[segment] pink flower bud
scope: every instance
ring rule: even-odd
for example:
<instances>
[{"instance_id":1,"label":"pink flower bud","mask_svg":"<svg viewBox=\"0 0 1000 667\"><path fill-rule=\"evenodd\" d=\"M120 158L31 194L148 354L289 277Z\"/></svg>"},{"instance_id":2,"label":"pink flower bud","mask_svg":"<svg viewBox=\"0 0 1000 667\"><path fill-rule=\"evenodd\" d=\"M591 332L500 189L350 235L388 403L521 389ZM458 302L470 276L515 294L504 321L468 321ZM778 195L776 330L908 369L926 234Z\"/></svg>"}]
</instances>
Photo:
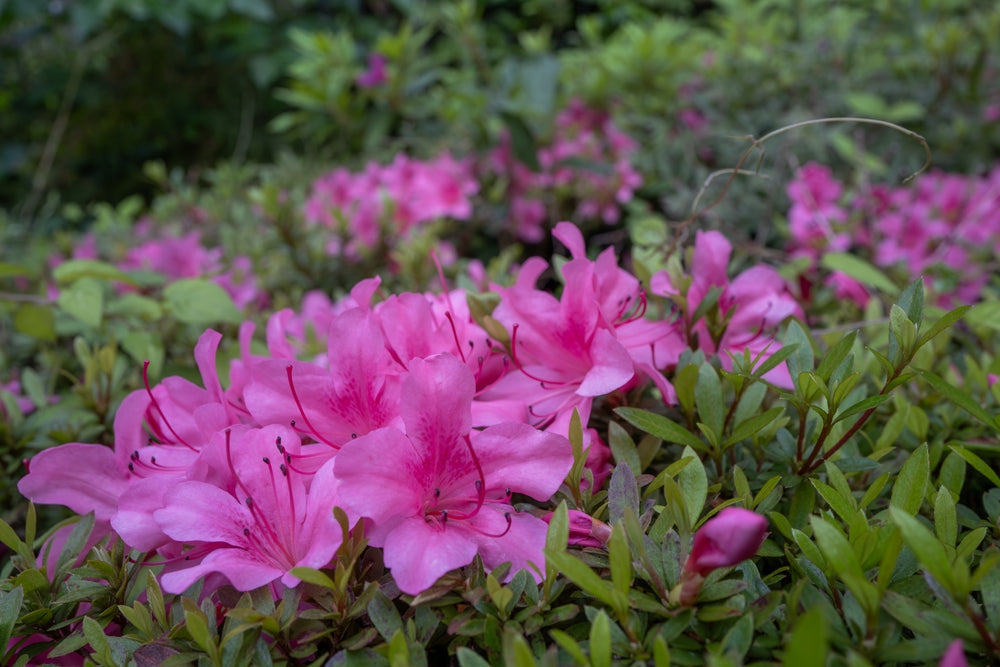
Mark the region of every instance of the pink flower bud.
<instances>
[{"instance_id":1,"label":"pink flower bud","mask_svg":"<svg viewBox=\"0 0 1000 667\"><path fill-rule=\"evenodd\" d=\"M691 552L684 567L685 571L704 576L717 568L733 566L752 557L760 547L768 532L767 520L760 514L738 507L728 507L703 525L695 534Z\"/></svg>"},{"instance_id":2,"label":"pink flower bud","mask_svg":"<svg viewBox=\"0 0 1000 667\"><path fill-rule=\"evenodd\" d=\"M569 532L568 544L585 547L604 547L611 535L611 527L581 511L575 510L568 510ZM543 517L544 521L550 523L554 513L550 512Z\"/></svg>"},{"instance_id":3,"label":"pink flower bud","mask_svg":"<svg viewBox=\"0 0 1000 667\"><path fill-rule=\"evenodd\" d=\"M939 663L939 667L967 667L968 663L963 648L963 643L961 639L955 639L949 646Z\"/></svg>"}]
</instances>

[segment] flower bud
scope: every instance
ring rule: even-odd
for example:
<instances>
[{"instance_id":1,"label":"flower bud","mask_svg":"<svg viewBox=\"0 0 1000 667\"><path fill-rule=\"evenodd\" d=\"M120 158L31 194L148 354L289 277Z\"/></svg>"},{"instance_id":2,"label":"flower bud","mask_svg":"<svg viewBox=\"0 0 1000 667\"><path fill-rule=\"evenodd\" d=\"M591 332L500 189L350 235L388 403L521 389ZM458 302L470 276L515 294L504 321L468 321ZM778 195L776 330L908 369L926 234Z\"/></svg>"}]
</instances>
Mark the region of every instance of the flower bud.
<instances>
[{"instance_id":1,"label":"flower bud","mask_svg":"<svg viewBox=\"0 0 1000 667\"><path fill-rule=\"evenodd\" d=\"M968 667L968 663L963 648L963 643L961 639L955 639L949 646L939 663L939 667Z\"/></svg>"},{"instance_id":2,"label":"flower bud","mask_svg":"<svg viewBox=\"0 0 1000 667\"><path fill-rule=\"evenodd\" d=\"M733 566L754 556L767 535L768 521L761 515L751 511L737 507L728 507L703 525L695 534L692 549L683 569L688 572L695 573L703 577L716 568Z\"/></svg>"}]
</instances>

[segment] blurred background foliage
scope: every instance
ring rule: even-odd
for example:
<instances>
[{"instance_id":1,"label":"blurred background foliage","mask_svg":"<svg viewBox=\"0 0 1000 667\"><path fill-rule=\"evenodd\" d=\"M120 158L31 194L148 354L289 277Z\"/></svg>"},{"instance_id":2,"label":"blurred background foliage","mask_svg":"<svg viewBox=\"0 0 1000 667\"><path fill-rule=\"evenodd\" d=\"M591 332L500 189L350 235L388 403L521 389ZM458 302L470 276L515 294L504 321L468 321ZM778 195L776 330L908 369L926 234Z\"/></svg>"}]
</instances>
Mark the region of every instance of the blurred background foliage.
<instances>
[{"instance_id":1,"label":"blurred background foliage","mask_svg":"<svg viewBox=\"0 0 1000 667\"><path fill-rule=\"evenodd\" d=\"M611 111L627 133L642 139L639 166L647 178L646 197L664 199L670 214L685 218L694 192L712 169L732 166L747 144L737 138L820 116L866 115L901 123L929 139L937 167L968 172L981 171L994 161L1000 141L997 123L986 123L1000 101L995 35L1000 33L1000 10L995 3L916 0L893 2L794 0L621 0L559 1L461 0L448 2L271 0L157 1L153 0L5 0L0 7L0 204L12 219L34 221L49 230L94 219L68 220L61 203L118 202L136 192L148 199L158 191L141 169L149 160L184 169L192 180L221 163L269 163L284 151L343 164L405 150L429 155L444 146L459 153L490 147L503 127L512 132L516 151L528 155L533 142L551 135L554 113L572 96ZM864 153L895 178L915 170L921 147L889 133L846 127L797 132L775 151L784 167L798 154L819 160L823 152L856 166ZM375 53L386 58L387 85L360 90L355 81Z\"/></svg>"}]
</instances>

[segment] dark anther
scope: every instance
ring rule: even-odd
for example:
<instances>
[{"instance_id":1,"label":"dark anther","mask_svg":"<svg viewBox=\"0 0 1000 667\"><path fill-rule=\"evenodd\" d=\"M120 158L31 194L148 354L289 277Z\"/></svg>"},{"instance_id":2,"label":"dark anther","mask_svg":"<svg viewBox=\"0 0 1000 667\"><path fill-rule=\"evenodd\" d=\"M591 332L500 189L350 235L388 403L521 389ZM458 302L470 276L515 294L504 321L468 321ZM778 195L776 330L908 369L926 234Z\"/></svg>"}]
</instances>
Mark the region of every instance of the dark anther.
<instances>
[{"instance_id":1,"label":"dark anther","mask_svg":"<svg viewBox=\"0 0 1000 667\"><path fill-rule=\"evenodd\" d=\"M441 494L441 490L439 488L435 488L434 490L434 494L435 498L439 498Z\"/></svg>"},{"instance_id":2,"label":"dark anther","mask_svg":"<svg viewBox=\"0 0 1000 667\"><path fill-rule=\"evenodd\" d=\"M283 476L288 476L288 470L285 464L283 463L282 463L279 468Z\"/></svg>"},{"instance_id":3,"label":"dark anther","mask_svg":"<svg viewBox=\"0 0 1000 667\"><path fill-rule=\"evenodd\" d=\"M134 465L131 461L128 465L128 468L130 472L134 472Z\"/></svg>"},{"instance_id":4,"label":"dark anther","mask_svg":"<svg viewBox=\"0 0 1000 667\"><path fill-rule=\"evenodd\" d=\"M282 443L282 439L281 436L277 436L275 440L275 444L280 447Z\"/></svg>"},{"instance_id":5,"label":"dark anther","mask_svg":"<svg viewBox=\"0 0 1000 667\"><path fill-rule=\"evenodd\" d=\"M253 507L253 502L252 498L248 496L245 501L245 503L249 509Z\"/></svg>"},{"instance_id":6,"label":"dark anther","mask_svg":"<svg viewBox=\"0 0 1000 667\"><path fill-rule=\"evenodd\" d=\"M250 531L249 528L245 527L244 526L243 532L244 536L248 537L250 535Z\"/></svg>"},{"instance_id":7,"label":"dark anther","mask_svg":"<svg viewBox=\"0 0 1000 667\"><path fill-rule=\"evenodd\" d=\"M264 463L269 465L270 463L270 462L269 458L265 456L262 459Z\"/></svg>"},{"instance_id":8,"label":"dark anther","mask_svg":"<svg viewBox=\"0 0 1000 667\"><path fill-rule=\"evenodd\" d=\"M358 437L356 433L352 433L351 436L352 439L356 439Z\"/></svg>"}]
</instances>

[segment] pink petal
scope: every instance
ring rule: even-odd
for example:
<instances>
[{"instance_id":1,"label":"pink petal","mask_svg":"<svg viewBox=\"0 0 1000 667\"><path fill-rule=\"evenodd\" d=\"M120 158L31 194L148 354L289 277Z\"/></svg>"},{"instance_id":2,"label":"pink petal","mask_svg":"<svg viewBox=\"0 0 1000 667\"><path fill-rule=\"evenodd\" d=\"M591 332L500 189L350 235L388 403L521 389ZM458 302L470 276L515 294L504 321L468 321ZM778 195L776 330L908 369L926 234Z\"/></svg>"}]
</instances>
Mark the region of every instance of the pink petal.
<instances>
[{"instance_id":1,"label":"pink petal","mask_svg":"<svg viewBox=\"0 0 1000 667\"><path fill-rule=\"evenodd\" d=\"M80 515L93 511L97 520L105 522L109 521L117 509L119 497L128 486L127 476L118 470L115 451L106 446L94 444L69 443L42 451L31 459L29 474L19 481L18 488L22 495L39 504L62 504Z\"/></svg>"},{"instance_id":2,"label":"pink petal","mask_svg":"<svg viewBox=\"0 0 1000 667\"><path fill-rule=\"evenodd\" d=\"M407 435L427 448L452 448L456 441L471 430L471 407L476 385L471 370L454 356L442 354L424 360L414 359L410 365L410 374L404 381L400 409Z\"/></svg>"},{"instance_id":3,"label":"pink petal","mask_svg":"<svg viewBox=\"0 0 1000 667\"><path fill-rule=\"evenodd\" d=\"M574 259L586 258L586 250L582 234L577 226L570 222L563 222L557 224L551 234L564 244L570 252Z\"/></svg>"},{"instance_id":4,"label":"pink petal","mask_svg":"<svg viewBox=\"0 0 1000 667\"><path fill-rule=\"evenodd\" d=\"M541 431L524 424L505 423L489 427L473 438L473 444L486 480L487 493L509 487L513 492L522 493L543 501L547 500L556 492L572 466L572 449L568 440L563 436Z\"/></svg>"},{"instance_id":5,"label":"pink petal","mask_svg":"<svg viewBox=\"0 0 1000 667\"><path fill-rule=\"evenodd\" d=\"M469 531L451 526L442 528L428 524L422 516L406 518L386 536L384 548L384 560L401 591L411 595L416 595L430 587L440 577L450 571L468 564L473 560L477 550L476 544L469 539Z\"/></svg>"},{"instance_id":6,"label":"pink petal","mask_svg":"<svg viewBox=\"0 0 1000 667\"><path fill-rule=\"evenodd\" d=\"M226 491L210 484L199 482L181 482L167 493L165 507L154 512L154 518L165 534L176 541L221 542L236 546L246 544L243 528L257 527L250 511L232 495Z\"/></svg>"},{"instance_id":7,"label":"pink petal","mask_svg":"<svg viewBox=\"0 0 1000 667\"><path fill-rule=\"evenodd\" d=\"M598 329L595 333L590 350L593 366L587 373L577 391L580 396L597 396L609 393L623 386L634 376L634 369L633 362L628 352L610 331L603 329Z\"/></svg>"}]
</instances>

